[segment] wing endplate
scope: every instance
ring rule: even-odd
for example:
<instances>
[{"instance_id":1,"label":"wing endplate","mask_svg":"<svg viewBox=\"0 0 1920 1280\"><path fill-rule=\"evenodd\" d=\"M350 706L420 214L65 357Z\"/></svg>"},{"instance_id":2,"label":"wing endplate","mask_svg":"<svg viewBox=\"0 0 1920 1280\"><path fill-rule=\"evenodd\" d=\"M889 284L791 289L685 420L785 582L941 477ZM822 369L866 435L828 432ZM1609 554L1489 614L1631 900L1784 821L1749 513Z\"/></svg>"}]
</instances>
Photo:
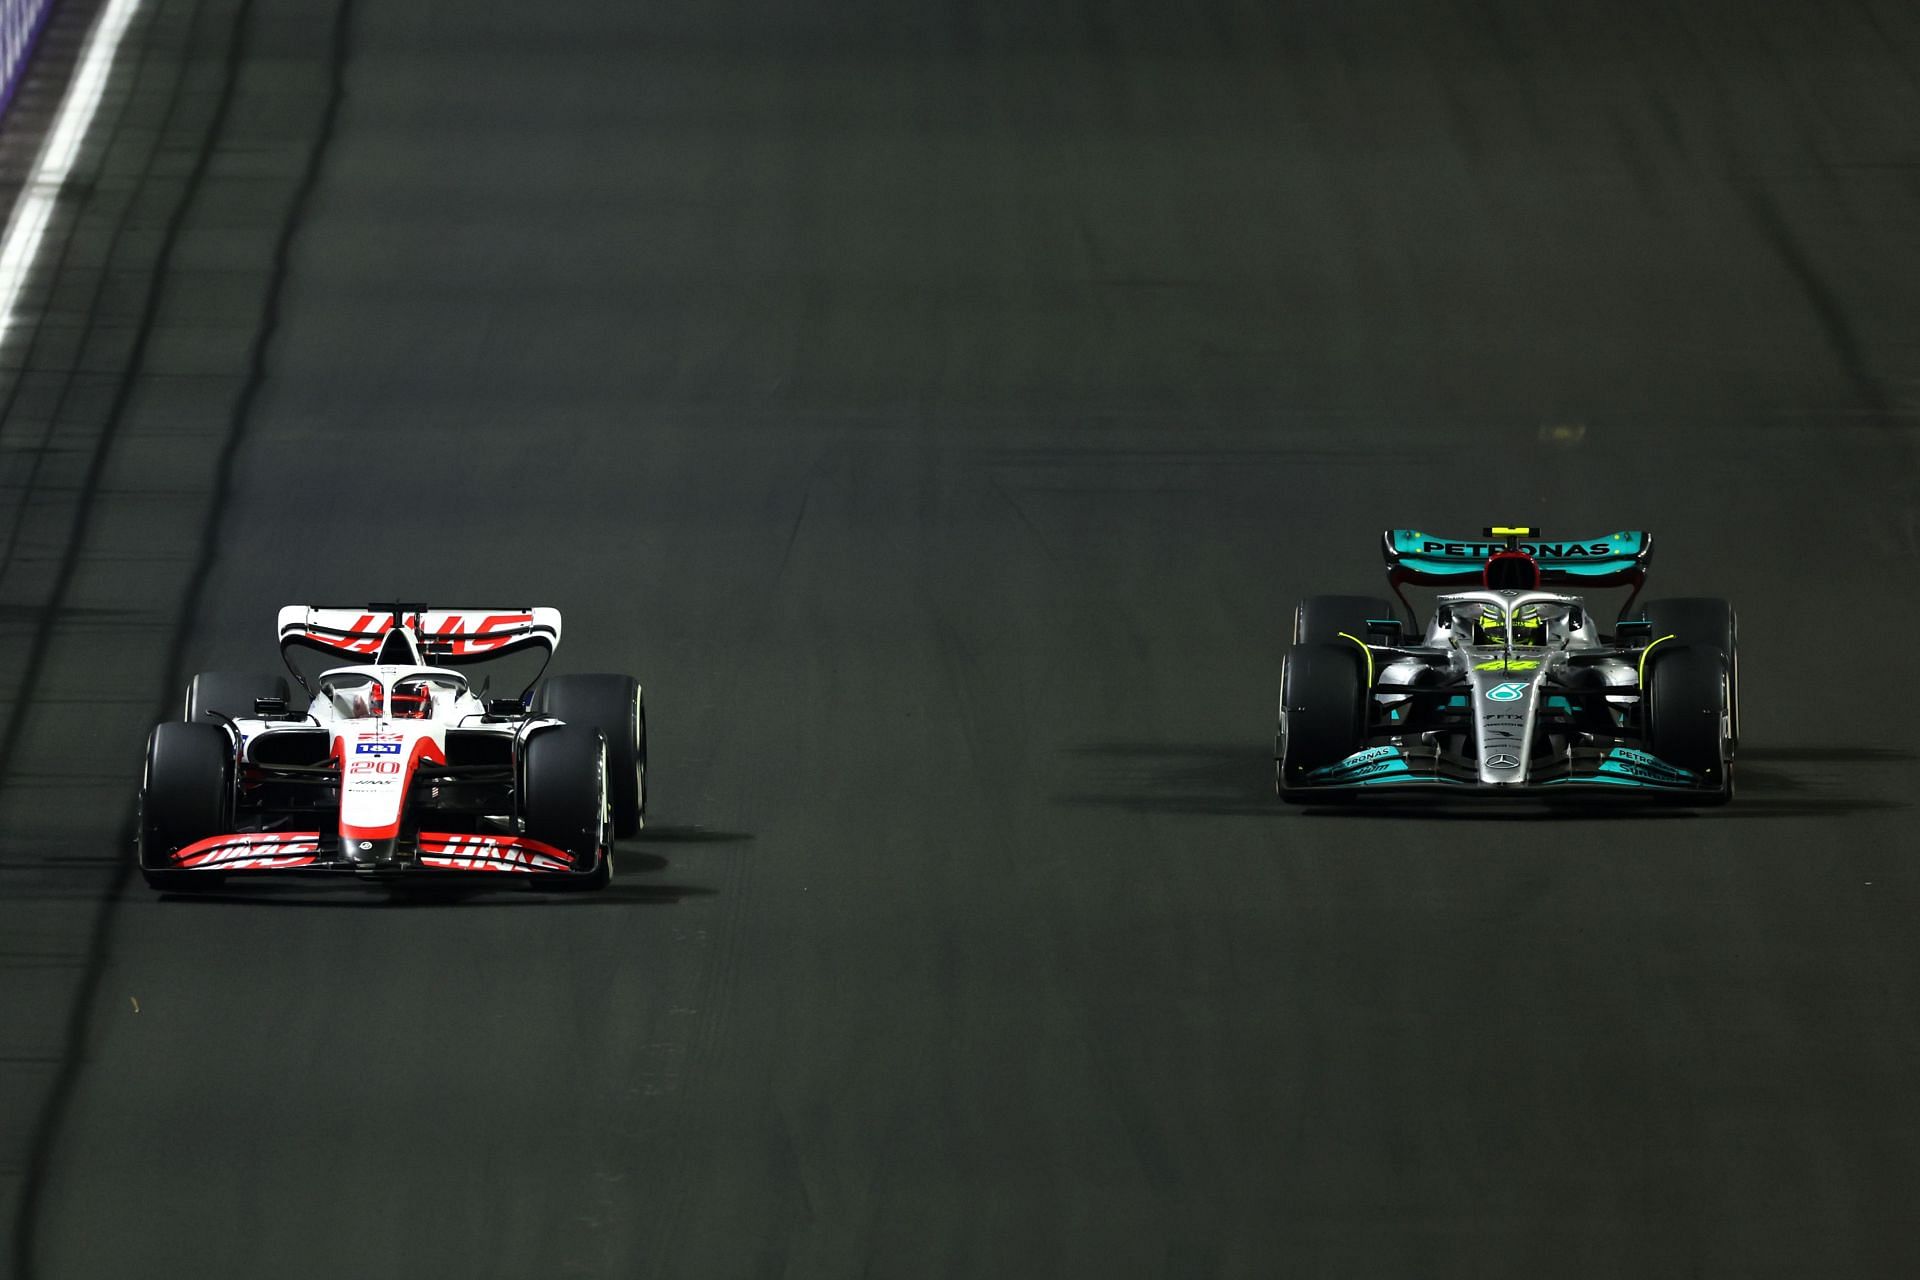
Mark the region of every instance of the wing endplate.
<instances>
[{"instance_id":1,"label":"wing endplate","mask_svg":"<svg viewBox=\"0 0 1920 1280\"><path fill-rule=\"evenodd\" d=\"M1590 538L1558 539L1535 535L1518 540L1514 548L1506 537L1451 538L1418 530L1390 529L1383 533L1383 553L1392 583L1447 587L1478 581L1487 559L1499 552L1515 548L1533 557L1540 567L1543 585L1637 586L1644 580L1653 542L1647 531L1625 530Z\"/></svg>"}]
</instances>

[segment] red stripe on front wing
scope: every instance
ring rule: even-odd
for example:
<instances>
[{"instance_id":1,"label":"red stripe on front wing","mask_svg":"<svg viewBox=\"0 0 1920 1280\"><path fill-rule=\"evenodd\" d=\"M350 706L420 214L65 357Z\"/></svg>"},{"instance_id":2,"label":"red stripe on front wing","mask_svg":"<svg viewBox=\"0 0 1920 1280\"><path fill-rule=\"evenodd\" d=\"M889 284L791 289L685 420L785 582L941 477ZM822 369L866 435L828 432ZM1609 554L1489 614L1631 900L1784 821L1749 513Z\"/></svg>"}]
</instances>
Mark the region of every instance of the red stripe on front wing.
<instances>
[{"instance_id":1,"label":"red stripe on front wing","mask_svg":"<svg viewBox=\"0 0 1920 1280\"><path fill-rule=\"evenodd\" d=\"M202 868L217 867L239 869L249 867L280 868L313 864L322 834L315 832L242 833L215 836L192 843L173 854L172 859L178 866Z\"/></svg>"},{"instance_id":2,"label":"red stripe on front wing","mask_svg":"<svg viewBox=\"0 0 1920 1280\"><path fill-rule=\"evenodd\" d=\"M578 869L573 858L561 849L529 838L516 836L422 832L419 836L418 852L422 865L439 868L488 872L560 872Z\"/></svg>"}]
</instances>

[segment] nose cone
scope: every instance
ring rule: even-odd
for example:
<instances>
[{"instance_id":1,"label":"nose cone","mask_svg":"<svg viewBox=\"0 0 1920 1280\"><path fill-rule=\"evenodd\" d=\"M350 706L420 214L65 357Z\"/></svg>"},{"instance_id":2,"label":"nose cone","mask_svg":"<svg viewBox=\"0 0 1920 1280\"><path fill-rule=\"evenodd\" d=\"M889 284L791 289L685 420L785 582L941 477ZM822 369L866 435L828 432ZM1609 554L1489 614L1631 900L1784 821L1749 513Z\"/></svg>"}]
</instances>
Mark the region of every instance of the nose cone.
<instances>
[{"instance_id":1,"label":"nose cone","mask_svg":"<svg viewBox=\"0 0 1920 1280\"><path fill-rule=\"evenodd\" d=\"M350 837L343 833L341 841L342 850L350 862L361 865L377 865L391 863L395 858L396 838L390 837L368 839Z\"/></svg>"},{"instance_id":2,"label":"nose cone","mask_svg":"<svg viewBox=\"0 0 1920 1280\"><path fill-rule=\"evenodd\" d=\"M336 749L341 753L342 772L338 829L343 856L357 864L392 862L408 795L417 767L423 762L444 763L443 727L434 722L365 725L342 737Z\"/></svg>"},{"instance_id":3,"label":"nose cone","mask_svg":"<svg viewBox=\"0 0 1920 1280\"><path fill-rule=\"evenodd\" d=\"M1538 669L1523 672L1501 669L1472 671L1473 697L1479 753L1479 782L1488 785L1518 785L1527 782L1532 731L1541 676Z\"/></svg>"}]
</instances>

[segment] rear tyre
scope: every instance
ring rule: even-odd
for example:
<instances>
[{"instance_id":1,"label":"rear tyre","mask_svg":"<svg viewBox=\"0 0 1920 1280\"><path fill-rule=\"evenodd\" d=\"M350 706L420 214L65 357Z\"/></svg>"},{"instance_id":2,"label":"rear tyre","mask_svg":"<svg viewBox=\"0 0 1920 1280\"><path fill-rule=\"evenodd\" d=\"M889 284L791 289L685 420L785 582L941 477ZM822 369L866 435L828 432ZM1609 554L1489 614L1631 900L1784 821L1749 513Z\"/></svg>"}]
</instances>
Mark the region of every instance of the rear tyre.
<instances>
[{"instance_id":1,"label":"rear tyre","mask_svg":"<svg viewBox=\"0 0 1920 1280\"><path fill-rule=\"evenodd\" d=\"M1672 634L1674 643L1714 647L1725 655L1727 667L1730 731L1728 749L1730 754L1737 748L1739 729L1737 615L1729 602L1720 598L1685 597L1651 601L1644 606L1640 616L1652 624L1652 640Z\"/></svg>"},{"instance_id":2,"label":"rear tyre","mask_svg":"<svg viewBox=\"0 0 1920 1280\"><path fill-rule=\"evenodd\" d=\"M1298 782L1311 770L1338 762L1359 750L1365 740L1367 690L1361 668L1361 655L1353 643L1343 640L1334 643L1300 644L1288 649L1283 668L1279 723L1276 734L1276 782L1281 798L1297 803L1313 793L1298 789Z\"/></svg>"},{"instance_id":3,"label":"rear tyre","mask_svg":"<svg viewBox=\"0 0 1920 1280\"><path fill-rule=\"evenodd\" d=\"M559 675L546 681L537 692L531 711L536 715L552 716L568 724L591 726L599 731L606 743L609 797L612 805L614 834L619 838L631 838L642 829L646 798L645 779L647 758L646 723L642 688L632 677L616 674Z\"/></svg>"},{"instance_id":4,"label":"rear tyre","mask_svg":"<svg viewBox=\"0 0 1920 1280\"><path fill-rule=\"evenodd\" d=\"M605 743L597 730L578 724L567 724L537 733L528 741L525 758L522 806L527 837L563 850L577 860L594 859L590 872L537 876L534 882L541 888L589 891L607 886L612 876L610 840L607 831L607 772Z\"/></svg>"},{"instance_id":5,"label":"rear tyre","mask_svg":"<svg viewBox=\"0 0 1920 1280\"><path fill-rule=\"evenodd\" d=\"M1702 797L1702 803L1725 803L1732 795L1726 725L1729 710L1728 667L1718 648L1709 645L1685 645L1670 643L1651 654L1645 686L1642 691L1647 749L1664 761L1692 771L1714 786L1716 792Z\"/></svg>"},{"instance_id":6,"label":"rear tyre","mask_svg":"<svg viewBox=\"0 0 1920 1280\"><path fill-rule=\"evenodd\" d=\"M1367 620L1371 618L1386 619L1400 616L1394 606L1383 598L1348 595L1320 595L1304 598L1296 607L1292 642L1296 644L1338 641L1342 632L1364 643L1367 639Z\"/></svg>"},{"instance_id":7,"label":"rear tyre","mask_svg":"<svg viewBox=\"0 0 1920 1280\"><path fill-rule=\"evenodd\" d=\"M170 869L169 855L195 842L231 830L233 743L225 727L210 723L167 722L157 725L150 736L140 800L139 865L146 882L153 888L169 891L216 885L222 879L216 874Z\"/></svg>"},{"instance_id":8,"label":"rear tyre","mask_svg":"<svg viewBox=\"0 0 1920 1280\"><path fill-rule=\"evenodd\" d=\"M290 699L289 685L284 677L261 673L214 671L198 673L189 683L184 701L183 720L198 724L212 723L209 712L232 719L254 716L256 699L266 698Z\"/></svg>"}]
</instances>

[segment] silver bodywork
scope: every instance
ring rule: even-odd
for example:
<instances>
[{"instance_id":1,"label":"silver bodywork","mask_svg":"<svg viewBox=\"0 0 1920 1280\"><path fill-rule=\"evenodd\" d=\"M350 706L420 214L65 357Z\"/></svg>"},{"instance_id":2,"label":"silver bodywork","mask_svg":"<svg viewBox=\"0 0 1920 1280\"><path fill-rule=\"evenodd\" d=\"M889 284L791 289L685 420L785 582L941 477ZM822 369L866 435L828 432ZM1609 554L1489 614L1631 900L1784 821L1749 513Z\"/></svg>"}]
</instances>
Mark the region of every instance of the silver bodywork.
<instances>
[{"instance_id":1,"label":"silver bodywork","mask_svg":"<svg viewBox=\"0 0 1920 1280\"><path fill-rule=\"evenodd\" d=\"M1544 689L1566 683L1574 669L1595 672L1609 689L1622 690L1607 699L1613 707L1638 700L1635 664L1606 645L1582 598L1539 591L1482 591L1457 592L1439 598L1422 647L1386 666L1376 686L1375 699L1384 709L1405 703L1412 695L1404 691L1423 675L1440 669L1464 684L1478 743L1478 782L1490 786L1523 786L1529 781L1533 754L1530 750ZM1516 615L1534 611L1538 643L1521 644ZM1506 638L1499 644L1482 642L1495 629ZM1500 620L1489 626L1490 613Z\"/></svg>"},{"instance_id":2,"label":"silver bodywork","mask_svg":"<svg viewBox=\"0 0 1920 1280\"><path fill-rule=\"evenodd\" d=\"M1417 643L1400 642L1391 635L1341 636L1364 650L1370 703L1367 742L1349 757L1280 783L1283 792L1452 784L1490 792L1530 793L1567 788L1698 792L1722 785L1651 755L1639 742L1638 717L1645 658L1660 638L1649 637L1632 644L1605 637L1582 597L1537 590L1469 590L1440 595L1427 629ZM1276 755L1283 756L1289 711L1282 705ZM1731 703L1721 729L1731 741Z\"/></svg>"}]
</instances>

